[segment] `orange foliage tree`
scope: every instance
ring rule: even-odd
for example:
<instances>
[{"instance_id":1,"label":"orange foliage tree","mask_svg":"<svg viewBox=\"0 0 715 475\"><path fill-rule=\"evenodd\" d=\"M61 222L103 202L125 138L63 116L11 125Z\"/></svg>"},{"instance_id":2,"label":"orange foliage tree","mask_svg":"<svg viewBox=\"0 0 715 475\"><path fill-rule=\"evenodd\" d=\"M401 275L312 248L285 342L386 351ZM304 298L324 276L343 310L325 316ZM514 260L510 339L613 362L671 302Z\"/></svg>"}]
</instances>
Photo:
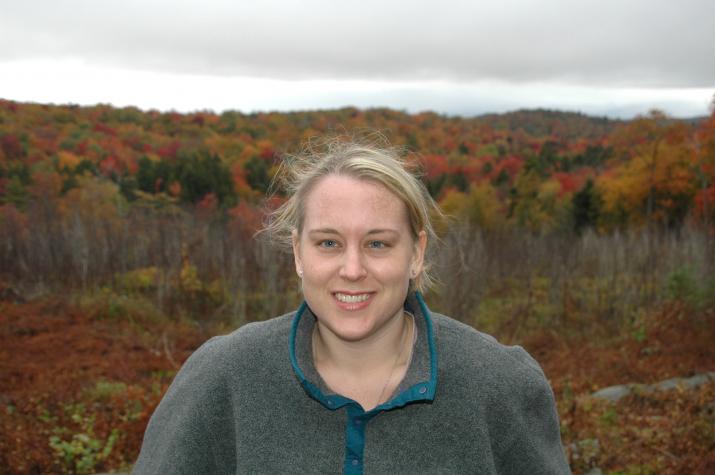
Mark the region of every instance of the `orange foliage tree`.
<instances>
[{"instance_id":1,"label":"orange foliage tree","mask_svg":"<svg viewBox=\"0 0 715 475\"><path fill-rule=\"evenodd\" d=\"M604 223L607 227L617 225L647 225L660 224L675 228L681 224L689 212L695 194L693 166L695 156L688 140L689 129L684 123L674 121L659 111L653 111L648 115L639 117L620 128L613 136L614 149L622 160L610 170L601 175L597 182L603 201Z\"/></svg>"}]
</instances>

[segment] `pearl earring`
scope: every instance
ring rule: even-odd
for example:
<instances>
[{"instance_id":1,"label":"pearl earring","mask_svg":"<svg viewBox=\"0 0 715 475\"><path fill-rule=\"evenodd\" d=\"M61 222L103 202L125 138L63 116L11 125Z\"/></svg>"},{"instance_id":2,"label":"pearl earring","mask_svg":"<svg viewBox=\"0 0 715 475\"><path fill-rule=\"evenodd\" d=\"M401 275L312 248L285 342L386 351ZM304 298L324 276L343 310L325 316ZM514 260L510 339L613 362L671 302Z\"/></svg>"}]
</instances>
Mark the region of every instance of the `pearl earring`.
<instances>
[{"instance_id":1,"label":"pearl earring","mask_svg":"<svg viewBox=\"0 0 715 475\"><path fill-rule=\"evenodd\" d=\"M303 276L303 272L302 270L298 270L297 273L300 278L304 277Z\"/></svg>"}]
</instances>

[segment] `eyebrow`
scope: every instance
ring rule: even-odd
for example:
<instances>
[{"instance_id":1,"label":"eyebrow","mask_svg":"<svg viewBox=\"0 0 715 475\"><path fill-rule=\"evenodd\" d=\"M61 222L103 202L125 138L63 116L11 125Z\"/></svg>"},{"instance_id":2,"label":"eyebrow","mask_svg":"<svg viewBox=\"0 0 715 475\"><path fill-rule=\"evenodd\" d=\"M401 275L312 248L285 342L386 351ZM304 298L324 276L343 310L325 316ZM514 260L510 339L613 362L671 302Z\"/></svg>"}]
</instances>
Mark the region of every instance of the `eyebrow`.
<instances>
[{"instance_id":1,"label":"eyebrow","mask_svg":"<svg viewBox=\"0 0 715 475\"><path fill-rule=\"evenodd\" d=\"M340 235L338 231L332 228L319 228L308 231L309 235L315 234L319 234ZM388 228L379 228L377 229L373 229L367 232L367 235L384 234L382 233L393 234L398 234L400 233L396 230Z\"/></svg>"}]
</instances>

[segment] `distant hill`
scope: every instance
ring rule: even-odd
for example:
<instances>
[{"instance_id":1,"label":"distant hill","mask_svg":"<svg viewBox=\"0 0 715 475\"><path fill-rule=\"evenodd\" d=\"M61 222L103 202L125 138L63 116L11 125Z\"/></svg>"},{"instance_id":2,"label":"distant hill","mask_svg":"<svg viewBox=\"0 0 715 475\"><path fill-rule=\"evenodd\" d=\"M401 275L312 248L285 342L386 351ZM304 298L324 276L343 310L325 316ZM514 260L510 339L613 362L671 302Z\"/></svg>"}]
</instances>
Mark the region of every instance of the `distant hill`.
<instances>
[{"instance_id":1,"label":"distant hill","mask_svg":"<svg viewBox=\"0 0 715 475\"><path fill-rule=\"evenodd\" d=\"M617 127L628 121L590 116L581 113L544 109L521 109L516 111L500 114L489 114L478 116L474 120L485 123L498 130L504 130L515 131L520 129L532 136L556 136L564 139L587 138L598 138L608 135Z\"/></svg>"}]
</instances>

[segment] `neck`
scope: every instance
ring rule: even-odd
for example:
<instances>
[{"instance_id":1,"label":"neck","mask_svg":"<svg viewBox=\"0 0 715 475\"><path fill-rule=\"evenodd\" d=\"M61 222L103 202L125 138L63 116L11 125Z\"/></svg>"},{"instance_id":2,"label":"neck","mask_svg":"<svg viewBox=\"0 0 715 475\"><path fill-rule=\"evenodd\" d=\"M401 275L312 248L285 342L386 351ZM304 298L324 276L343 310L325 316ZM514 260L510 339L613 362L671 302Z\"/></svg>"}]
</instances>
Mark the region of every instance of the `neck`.
<instances>
[{"instance_id":1,"label":"neck","mask_svg":"<svg viewBox=\"0 0 715 475\"><path fill-rule=\"evenodd\" d=\"M313 350L316 369L325 368L329 366L339 371L357 376L373 374L378 369L394 366L398 357L397 364L402 364L405 357L409 358L409 351L405 351L405 347L412 339L412 330L409 319L405 318L405 313L401 309L379 332L372 335L368 338L358 341L348 341L341 339L318 321L313 336Z\"/></svg>"}]
</instances>

